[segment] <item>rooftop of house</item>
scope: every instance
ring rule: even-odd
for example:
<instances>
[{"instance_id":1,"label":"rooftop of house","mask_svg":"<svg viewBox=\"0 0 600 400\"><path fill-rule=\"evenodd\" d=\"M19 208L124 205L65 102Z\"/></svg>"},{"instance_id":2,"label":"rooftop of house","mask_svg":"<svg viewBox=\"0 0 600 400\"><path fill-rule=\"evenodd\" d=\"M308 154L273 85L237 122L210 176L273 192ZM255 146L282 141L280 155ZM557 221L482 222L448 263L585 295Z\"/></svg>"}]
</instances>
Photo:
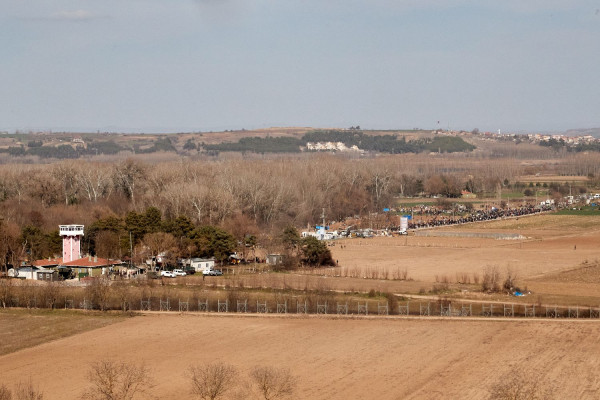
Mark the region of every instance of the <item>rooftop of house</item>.
<instances>
[{"instance_id":1,"label":"rooftop of house","mask_svg":"<svg viewBox=\"0 0 600 400\"><path fill-rule=\"evenodd\" d=\"M68 267L104 267L121 264L122 262L119 260L111 260L103 258L93 257L89 256L68 262L60 264Z\"/></svg>"},{"instance_id":2,"label":"rooftop of house","mask_svg":"<svg viewBox=\"0 0 600 400\"><path fill-rule=\"evenodd\" d=\"M39 267L44 267L61 265L63 261L62 257L57 257L59 258L52 258L37 260L32 263L34 266Z\"/></svg>"}]
</instances>

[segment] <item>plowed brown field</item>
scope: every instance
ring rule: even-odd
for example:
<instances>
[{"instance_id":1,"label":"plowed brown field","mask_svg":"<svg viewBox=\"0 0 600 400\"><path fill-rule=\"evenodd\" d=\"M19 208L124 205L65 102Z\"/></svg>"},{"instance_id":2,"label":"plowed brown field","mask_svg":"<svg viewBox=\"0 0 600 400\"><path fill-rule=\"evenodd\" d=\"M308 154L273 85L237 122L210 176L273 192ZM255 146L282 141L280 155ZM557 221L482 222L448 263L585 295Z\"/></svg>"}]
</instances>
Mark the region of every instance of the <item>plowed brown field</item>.
<instances>
[{"instance_id":1,"label":"plowed brown field","mask_svg":"<svg viewBox=\"0 0 600 400\"><path fill-rule=\"evenodd\" d=\"M45 399L76 399L87 385L85 377L90 363L103 359L144 362L152 368L157 384L154 392L159 399L190 399L188 381L184 373L190 364L220 361L232 364L239 369L241 379L254 365L288 366L300 381L295 398L304 399L481 399L487 397L489 388L509 372L534 370L542 374L543 383L552 386L556 398L596 399L600 397L600 380L597 372L600 367L600 323L596 321L483 320L359 319L177 315L154 314L135 318L0 357L3 383L13 383L30 377L45 392Z\"/></svg>"}]
</instances>

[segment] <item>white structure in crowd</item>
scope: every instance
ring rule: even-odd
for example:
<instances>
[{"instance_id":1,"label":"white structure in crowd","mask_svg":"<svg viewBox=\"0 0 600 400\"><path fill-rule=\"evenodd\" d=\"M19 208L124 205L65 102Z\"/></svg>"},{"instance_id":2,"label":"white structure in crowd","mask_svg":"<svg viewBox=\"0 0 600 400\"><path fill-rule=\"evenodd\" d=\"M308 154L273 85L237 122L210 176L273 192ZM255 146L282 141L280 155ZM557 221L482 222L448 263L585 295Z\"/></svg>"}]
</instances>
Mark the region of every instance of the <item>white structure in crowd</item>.
<instances>
[{"instance_id":1,"label":"white structure in crowd","mask_svg":"<svg viewBox=\"0 0 600 400\"><path fill-rule=\"evenodd\" d=\"M59 225L60 230L59 232L63 239L63 258L62 262L65 263L80 259L81 257L80 245L81 239L84 234L84 225Z\"/></svg>"},{"instance_id":2,"label":"white structure in crowd","mask_svg":"<svg viewBox=\"0 0 600 400\"><path fill-rule=\"evenodd\" d=\"M409 217L407 216L401 216L400 219L400 233L406 233L408 229L408 223Z\"/></svg>"},{"instance_id":3,"label":"white structure in crowd","mask_svg":"<svg viewBox=\"0 0 600 400\"><path fill-rule=\"evenodd\" d=\"M331 240L340 238L341 235L336 231L328 231L326 226L316 226L316 231L303 231L301 234L302 237L305 238L310 236L315 237L319 240Z\"/></svg>"}]
</instances>

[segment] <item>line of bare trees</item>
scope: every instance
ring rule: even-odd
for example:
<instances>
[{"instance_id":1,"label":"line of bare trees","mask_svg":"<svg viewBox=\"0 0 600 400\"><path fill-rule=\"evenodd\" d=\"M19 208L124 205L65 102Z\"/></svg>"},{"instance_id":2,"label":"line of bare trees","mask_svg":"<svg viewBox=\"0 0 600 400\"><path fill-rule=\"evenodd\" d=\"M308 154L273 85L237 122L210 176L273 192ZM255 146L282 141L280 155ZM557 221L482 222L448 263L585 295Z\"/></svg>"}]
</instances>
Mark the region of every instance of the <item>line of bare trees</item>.
<instances>
[{"instance_id":1,"label":"line of bare trees","mask_svg":"<svg viewBox=\"0 0 600 400\"><path fill-rule=\"evenodd\" d=\"M469 181L473 190L494 192L499 181L510 180L524 171L518 160L479 159L454 157L440 158L428 158L422 155L401 156L356 160L327 156L318 156L308 159L286 159L171 162L148 164L130 159L114 164L101 164L82 161L68 161L47 165L0 165L0 202L5 219L21 225L35 223L50 225L76 219L88 220L109 213L121 215L130 210L140 211L152 206L159 208L167 218L185 214L198 223L223 224L239 211L261 226L314 223L325 206L329 218L337 218L390 206L392 197L399 195L410 196L423 192L456 194ZM598 159L582 155L576 163L581 171L588 171L580 164L598 163Z\"/></svg>"},{"instance_id":2,"label":"line of bare trees","mask_svg":"<svg viewBox=\"0 0 600 400\"><path fill-rule=\"evenodd\" d=\"M215 400L230 394L231 398L272 400L288 398L295 392L297 384L297 378L286 368L279 368L271 366L255 366L249 372L247 380L234 366L220 362L191 365L185 373L189 381L190 394L196 399L209 400ZM152 394L156 384L150 368L144 364L140 364L103 360L92 364L87 376L89 386L80 398L84 400L119 400L148 399L157 398Z\"/></svg>"},{"instance_id":3,"label":"line of bare trees","mask_svg":"<svg viewBox=\"0 0 600 400\"><path fill-rule=\"evenodd\" d=\"M184 215L196 224L215 225L233 231L242 227L252 232L238 232L241 236L259 231L271 232L289 225L304 226L318 222L324 207L328 222L355 215L363 215L393 205L396 196L414 196L420 194L456 196L465 188L475 192L495 193L502 182L514 182L519 175L539 172L561 174L578 174L595 178L600 175L600 154L567 154L552 164L523 164L521 160L510 158L493 158L459 155L432 156L407 154L363 159L356 159L324 155L305 157L203 161L182 160L150 164L134 159L126 159L113 164L87 162L82 160L66 161L45 165L0 165L0 256L10 255L15 260L0 259L1 264L14 264L24 251L23 244L15 240L23 227L31 226L47 232L55 231L58 224L79 223L88 225L99 219L114 216L124 217L130 211L140 212L155 206L166 220Z\"/></svg>"}]
</instances>

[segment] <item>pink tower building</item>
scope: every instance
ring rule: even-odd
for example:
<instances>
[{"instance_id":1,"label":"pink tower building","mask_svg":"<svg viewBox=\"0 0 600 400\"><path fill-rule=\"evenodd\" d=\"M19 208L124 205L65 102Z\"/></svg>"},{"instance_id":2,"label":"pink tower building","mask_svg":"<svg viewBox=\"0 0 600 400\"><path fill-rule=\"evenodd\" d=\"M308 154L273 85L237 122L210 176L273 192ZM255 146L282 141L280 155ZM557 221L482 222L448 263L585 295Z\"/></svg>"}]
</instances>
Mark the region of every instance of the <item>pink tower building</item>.
<instances>
[{"instance_id":1,"label":"pink tower building","mask_svg":"<svg viewBox=\"0 0 600 400\"><path fill-rule=\"evenodd\" d=\"M83 237L84 233L84 225L60 225L60 235L63 239L63 264L71 261L76 260L81 258L80 247L81 238Z\"/></svg>"}]
</instances>

